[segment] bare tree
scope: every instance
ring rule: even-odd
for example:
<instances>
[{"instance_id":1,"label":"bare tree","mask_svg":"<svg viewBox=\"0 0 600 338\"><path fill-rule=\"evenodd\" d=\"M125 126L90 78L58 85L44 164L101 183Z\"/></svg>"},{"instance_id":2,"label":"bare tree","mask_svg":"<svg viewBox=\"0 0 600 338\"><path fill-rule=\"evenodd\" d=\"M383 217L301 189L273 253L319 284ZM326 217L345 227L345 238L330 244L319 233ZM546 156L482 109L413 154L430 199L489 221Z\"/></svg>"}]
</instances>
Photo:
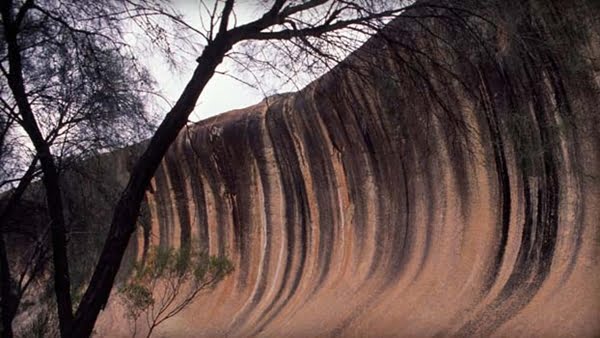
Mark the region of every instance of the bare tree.
<instances>
[{"instance_id":1,"label":"bare tree","mask_svg":"<svg viewBox=\"0 0 600 338\"><path fill-rule=\"evenodd\" d=\"M105 151L138 142L148 136L154 120L145 110L146 95L151 88L151 80L143 68L138 67L129 50L111 36L121 34L120 24L113 22L116 5L108 3L98 4L91 1L80 1L67 5L59 1L2 2L0 10L2 15L0 53L0 190L14 189L3 194L0 209L0 255L2 330L3 336L12 337L12 322L22 297L48 258L44 228L35 234L28 230L25 223L11 228L11 219L31 184L41 174L51 221L47 225L51 227L56 292L62 327L72 316L67 248L70 228L65 219L63 197L59 178L62 170L100 151ZM16 232L29 232L31 253L20 253L30 258L21 261L19 268L10 263L24 257L9 257L5 237ZM20 272L11 273L11 269L20 268Z\"/></svg>"}]
</instances>

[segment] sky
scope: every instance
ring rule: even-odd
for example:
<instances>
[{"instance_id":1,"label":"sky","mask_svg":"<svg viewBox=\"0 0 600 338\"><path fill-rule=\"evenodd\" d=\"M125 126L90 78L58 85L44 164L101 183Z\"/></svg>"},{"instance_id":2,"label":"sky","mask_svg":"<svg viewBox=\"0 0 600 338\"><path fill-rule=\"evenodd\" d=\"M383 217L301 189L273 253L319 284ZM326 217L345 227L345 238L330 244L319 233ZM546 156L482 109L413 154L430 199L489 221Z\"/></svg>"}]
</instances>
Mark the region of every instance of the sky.
<instances>
[{"instance_id":1,"label":"sky","mask_svg":"<svg viewBox=\"0 0 600 338\"><path fill-rule=\"evenodd\" d=\"M252 88L238 81L226 76L215 74L201 95L195 110L191 113L190 120L195 122L213 116L235 109L252 105L261 101L265 97L260 91ZM156 79L159 89L169 101L175 102L181 93L192 74L192 70L178 72L170 70L166 65L157 64L150 69ZM165 109L164 105L160 105Z\"/></svg>"},{"instance_id":2,"label":"sky","mask_svg":"<svg viewBox=\"0 0 600 338\"><path fill-rule=\"evenodd\" d=\"M196 108L192 113L189 119L194 122L232 110L246 107L262 101L265 97L278 93L296 91L322 74L318 72L309 74L305 72L296 73L292 83L284 84L284 80L269 76L261 80L260 89L254 88L231 77L216 73L202 93ZM179 71L172 70L164 60L159 57L151 56L145 58L149 69L156 79L158 88L171 105L177 100L191 76L196 65L195 59L201 52L200 48L196 55L182 63ZM271 2L262 0L237 0L235 4L234 11L237 24L240 25L255 20L264 14ZM201 31L205 31L202 27L202 21L208 22L208 14L200 5L200 0L172 0L173 6L184 15L185 22ZM237 77L252 81L252 76L242 73L237 73L233 63L226 59L217 70L229 72ZM158 103L165 114L169 109L169 104ZM204 42L203 38L198 36L198 42ZM215 0L205 0L209 5Z\"/></svg>"},{"instance_id":3,"label":"sky","mask_svg":"<svg viewBox=\"0 0 600 338\"><path fill-rule=\"evenodd\" d=\"M194 122L232 110L256 104L264 99L265 95L261 90L253 88L228 76L220 74L215 74L201 95L198 104L189 119ZM194 60L189 60L180 71L173 70L159 57L153 57L147 66L157 81L158 88L161 92L170 102L174 103L182 92L187 82L191 77L193 70L196 64ZM201 12L198 0L173 0L174 7L181 11L187 22L196 28L201 29L200 18ZM242 1L236 3L236 14L240 24L253 18L261 11L256 5L257 0ZM234 67L225 62L217 70L232 72ZM165 112L169 109L167 105L158 103ZM264 90L269 90L269 94L275 94L266 84Z\"/></svg>"}]
</instances>

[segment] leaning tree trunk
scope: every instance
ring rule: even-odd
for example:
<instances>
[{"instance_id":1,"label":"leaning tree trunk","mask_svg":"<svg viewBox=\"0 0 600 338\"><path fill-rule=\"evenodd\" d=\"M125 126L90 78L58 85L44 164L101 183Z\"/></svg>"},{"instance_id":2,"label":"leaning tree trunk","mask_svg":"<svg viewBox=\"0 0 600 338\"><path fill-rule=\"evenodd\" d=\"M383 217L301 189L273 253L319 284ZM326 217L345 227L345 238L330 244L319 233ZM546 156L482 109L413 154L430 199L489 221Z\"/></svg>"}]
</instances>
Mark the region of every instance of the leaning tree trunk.
<instances>
[{"instance_id":1,"label":"leaning tree trunk","mask_svg":"<svg viewBox=\"0 0 600 338\"><path fill-rule=\"evenodd\" d=\"M117 204L111 224L110 230L92 278L76 313L72 330L68 335L75 337L86 337L91 334L99 313L104 307L107 302L123 257L131 236L135 230L140 208L146 189L169 147L186 123L202 91L215 72L216 68L222 61L226 53L232 46L230 38L226 35L220 35L207 46L198 60L198 65L192 77L175 105L167 115L152 138L147 148L135 165L128 183Z\"/></svg>"}]
</instances>

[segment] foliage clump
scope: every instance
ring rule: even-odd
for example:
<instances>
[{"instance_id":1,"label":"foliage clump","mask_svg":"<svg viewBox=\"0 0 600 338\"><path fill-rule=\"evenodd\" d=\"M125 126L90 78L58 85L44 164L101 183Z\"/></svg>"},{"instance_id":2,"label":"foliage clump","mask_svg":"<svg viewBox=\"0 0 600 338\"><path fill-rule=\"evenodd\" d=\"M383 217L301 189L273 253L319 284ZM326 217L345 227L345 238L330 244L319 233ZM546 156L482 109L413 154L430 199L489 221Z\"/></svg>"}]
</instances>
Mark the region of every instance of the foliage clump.
<instances>
[{"instance_id":1,"label":"foliage clump","mask_svg":"<svg viewBox=\"0 0 600 338\"><path fill-rule=\"evenodd\" d=\"M233 271L233 265L228 258L221 256L211 256L205 251L194 250L188 245L179 249L156 247L150 249L145 259L135 267L133 277L118 290L120 299L125 308L127 317L131 325L133 337L137 334L139 321L143 319L146 326L146 337L150 336L156 327L179 313L194 302L202 291L212 288Z\"/></svg>"}]
</instances>

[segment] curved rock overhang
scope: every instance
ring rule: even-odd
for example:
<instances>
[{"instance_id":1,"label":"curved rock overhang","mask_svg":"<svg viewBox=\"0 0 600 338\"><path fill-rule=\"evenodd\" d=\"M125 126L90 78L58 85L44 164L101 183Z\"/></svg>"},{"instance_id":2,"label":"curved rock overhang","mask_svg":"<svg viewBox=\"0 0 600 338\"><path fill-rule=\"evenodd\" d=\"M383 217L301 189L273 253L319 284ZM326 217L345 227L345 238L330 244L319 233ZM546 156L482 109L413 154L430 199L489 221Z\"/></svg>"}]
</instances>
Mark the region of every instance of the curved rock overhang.
<instances>
[{"instance_id":1,"label":"curved rock overhang","mask_svg":"<svg viewBox=\"0 0 600 338\"><path fill-rule=\"evenodd\" d=\"M514 336L592 336L600 333L600 167L600 83L598 10L586 1L523 1L518 5L499 1L463 2L472 11L494 19L494 24L440 7L407 12L329 73L297 93L273 97L257 105L199 122L183 131L156 174L147 196L151 232L139 236L139 253L151 244L173 246L191 243L232 258L236 272L163 330L166 335L245 336Z\"/></svg>"}]
</instances>

